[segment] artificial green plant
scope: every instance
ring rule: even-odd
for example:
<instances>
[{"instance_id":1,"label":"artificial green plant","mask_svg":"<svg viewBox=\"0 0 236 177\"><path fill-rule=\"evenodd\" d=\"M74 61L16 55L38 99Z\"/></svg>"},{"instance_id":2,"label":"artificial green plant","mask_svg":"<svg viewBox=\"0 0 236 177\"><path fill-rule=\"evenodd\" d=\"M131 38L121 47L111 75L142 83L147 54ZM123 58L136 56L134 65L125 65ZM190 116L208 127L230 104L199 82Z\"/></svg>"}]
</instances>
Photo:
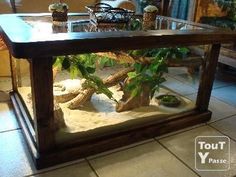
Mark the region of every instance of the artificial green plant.
<instances>
[{"instance_id":1,"label":"artificial green plant","mask_svg":"<svg viewBox=\"0 0 236 177\"><path fill-rule=\"evenodd\" d=\"M154 49L134 50L130 51L129 54L134 57L147 57L148 59L148 63L135 63L134 65L135 71L133 72L128 73L128 77L130 81L126 86L125 90L126 89L131 92L131 96L136 96L140 94L142 89L143 84L144 85L148 85L151 91L150 93L150 97L151 99L154 95L155 91L159 91L159 85L165 81L166 81L163 74L168 72L168 64L167 59L176 59L176 60L184 58L189 53L189 49L184 47L180 48L181 47L177 47L173 48L160 48Z\"/></svg>"},{"instance_id":2,"label":"artificial green plant","mask_svg":"<svg viewBox=\"0 0 236 177\"><path fill-rule=\"evenodd\" d=\"M236 21L236 0L214 0L218 5L218 6L222 8L222 11L226 12L228 17L232 20L235 21Z\"/></svg>"},{"instance_id":3,"label":"artificial green plant","mask_svg":"<svg viewBox=\"0 0 236 177\"><path fill-rule=\"evenodd\" d=\"M59 56L55 58L54 65L54 67L61 69L67 70L70 74L72 79L76 77L78 77L86 79L82 86L86 89L87 88L94 88L96 91L96 93L101 94L101 93L105 94L108 98L113 100L116 101L113 96L113 94L107 87L103 82L102 79L94 74L94 72L95 74L97 63L99 67L109 66L113 66L114 65L114 61L106 57L100 57L95 54L81 54L79 55Z\"/></svg>"}]
</instances>

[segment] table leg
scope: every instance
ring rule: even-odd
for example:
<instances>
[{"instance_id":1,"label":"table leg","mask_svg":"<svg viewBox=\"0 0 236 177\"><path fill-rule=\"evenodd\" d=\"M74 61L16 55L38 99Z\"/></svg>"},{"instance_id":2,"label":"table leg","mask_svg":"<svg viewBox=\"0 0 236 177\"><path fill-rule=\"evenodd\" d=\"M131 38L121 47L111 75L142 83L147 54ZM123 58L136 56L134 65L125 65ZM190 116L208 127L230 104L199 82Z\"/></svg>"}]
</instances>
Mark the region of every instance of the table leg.
<instances>
[{"instance_id":1,"label":"table leg","mask_svg":"<svg viewBox=\"0 0 236 177\"><path fill-rule=\"evenodd\" d=\"M45 58L34 58L30 60L31 87L32 87L32 97L34 116L34 125L36 136L37 147L39 152L42 153L46 152L50 150L55 146L54 127L53 103L53 86L52 63L52 57L49 57Z\"/></svg>"},{"instance_id":2,"label":"table leg","mask_svg":"<svg viewBox=\"0 0 236 177\"><path fill-rule=\"evenodd\" d=\"M167 16L168 16L169 4L170 6L169 2L170 4L170 0L163 0L162 3L162 14L160 15Z\"/></svg>"},{"instance_id":3,"label":"table leg","mask_svg":"<svg viewBox=\"0 0 236 177\"><path fill-rule=\"evenodd\" d=\"M209 47L205 53L206 63L204 67L203 66L203 71L201 77L198 93L196 104L197 108L201 111L207 111L210 99L211 93L212 88L215 76L216 69L218 61L221 44L214 44L210 46Z\"/></svg>"}]
</instances>

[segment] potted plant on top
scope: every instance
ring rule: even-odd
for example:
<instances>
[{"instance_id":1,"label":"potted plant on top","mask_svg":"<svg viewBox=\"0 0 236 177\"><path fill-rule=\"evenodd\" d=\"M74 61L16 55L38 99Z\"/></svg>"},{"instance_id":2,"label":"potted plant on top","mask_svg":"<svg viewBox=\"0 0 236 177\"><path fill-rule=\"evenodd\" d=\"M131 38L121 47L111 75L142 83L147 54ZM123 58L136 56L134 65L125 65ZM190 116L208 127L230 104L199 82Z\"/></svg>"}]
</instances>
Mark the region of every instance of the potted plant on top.
<instances>
[{"instance_id":1,"label":"potted plant on top","mask_svg":"<svg viewBox=\"0 0 236 177\"><path fill-rule=\"evenodd\" d=\"M68 15L67 15L69 7L66 3L64 3L60 0L60 1L49 5L49 11L52 12L52 20L54 25L56 25L67 21L68 19Z\"/></svg>"}]
</instances>

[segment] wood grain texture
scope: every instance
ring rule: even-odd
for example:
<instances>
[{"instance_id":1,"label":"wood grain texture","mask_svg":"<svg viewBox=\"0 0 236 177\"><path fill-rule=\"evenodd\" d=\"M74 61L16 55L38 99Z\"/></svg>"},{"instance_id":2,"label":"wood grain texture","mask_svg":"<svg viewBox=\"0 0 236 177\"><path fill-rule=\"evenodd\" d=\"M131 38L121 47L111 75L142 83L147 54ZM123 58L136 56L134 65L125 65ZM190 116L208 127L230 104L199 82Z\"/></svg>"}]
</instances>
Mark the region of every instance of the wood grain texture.
<instances>
[{"instance_id":1,"label":"wood grain texture","mask_svg":"<svg viewBox=\"0 0 236 177\"><path fill-rule=\"evenodd\" d=\"M32 95L32 99L34 115L35 119L34 120L34 126L36 134L36 139L38 151L41 153L44 153L48 151L53 149L55 147L54 126L53 103L53 87L52 64L52 59L53 58L50 57L46 58L39 58L30 60L30 69L31 81Z\"/></svg>"},{"instance_id":2,"label":"wood grain texture","mask_svg":"<svg viewBox=\"0 0 236 177\"><path fill-rule=\"evenodd\" d=\"M211 93L212 88L215 76L216 68L218 60L221 44L214 44L210 46L209 47L206 52L206 57L205 55L206 62L202 72L200 83L198 91L197 101L196 102L197 108L201 111L207 111L210 99Z\"/></svg>"},{"instance_id":3,"label":"wood grain texture","mask_svg":"<svg viewBox=\"0 0 236 177\"><path fill-rule=\"evenodd\" d=\"M170 0L162 0L162 9L160 10L162 10L161 14L164 16L168 16L169 11L168 13L169 10Z\"/></svg>"}]
</instances>

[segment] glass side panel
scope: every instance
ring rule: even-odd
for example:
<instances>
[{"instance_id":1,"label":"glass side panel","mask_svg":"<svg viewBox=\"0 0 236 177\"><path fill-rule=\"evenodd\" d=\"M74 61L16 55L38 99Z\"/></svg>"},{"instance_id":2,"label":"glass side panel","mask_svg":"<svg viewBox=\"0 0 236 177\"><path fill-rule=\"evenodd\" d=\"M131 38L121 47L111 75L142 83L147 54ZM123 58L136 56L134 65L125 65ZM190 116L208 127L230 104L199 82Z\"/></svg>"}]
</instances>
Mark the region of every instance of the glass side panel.
<instances>
[{"instance_id":1,"label":"glass side panel","mask_svg":"<svg viewBox=\"0 0 236 177\"><path fill-rule=\"evenodd\" d=\"M6 98L8 101L9 97L7 93L8 92L12 90L12 80L10 71L9 52L10 51L6 50L4 46L2 46L1 39L0 40L0 72L0 102L4 101ZM2 47L2 50L1 48Z\"/></svg>"},{"instance_id":2,"label":"glass side panel","mask_svg":"<svg viewBox=\"0 0 236 177\"><path fill-rule=\"evenodd\" d=\"M15 59L14 61L16 66L16 72L17 78L16 76L17 82L17 90L20 96L23 101L24 105L23 106L27 109L25 109L27 113L31 119L31 122L34 118L33 110L32 99L31 85L30 72L30 65L28 61L28 60L19 59Z\"/></svg>"}]
</instances>

